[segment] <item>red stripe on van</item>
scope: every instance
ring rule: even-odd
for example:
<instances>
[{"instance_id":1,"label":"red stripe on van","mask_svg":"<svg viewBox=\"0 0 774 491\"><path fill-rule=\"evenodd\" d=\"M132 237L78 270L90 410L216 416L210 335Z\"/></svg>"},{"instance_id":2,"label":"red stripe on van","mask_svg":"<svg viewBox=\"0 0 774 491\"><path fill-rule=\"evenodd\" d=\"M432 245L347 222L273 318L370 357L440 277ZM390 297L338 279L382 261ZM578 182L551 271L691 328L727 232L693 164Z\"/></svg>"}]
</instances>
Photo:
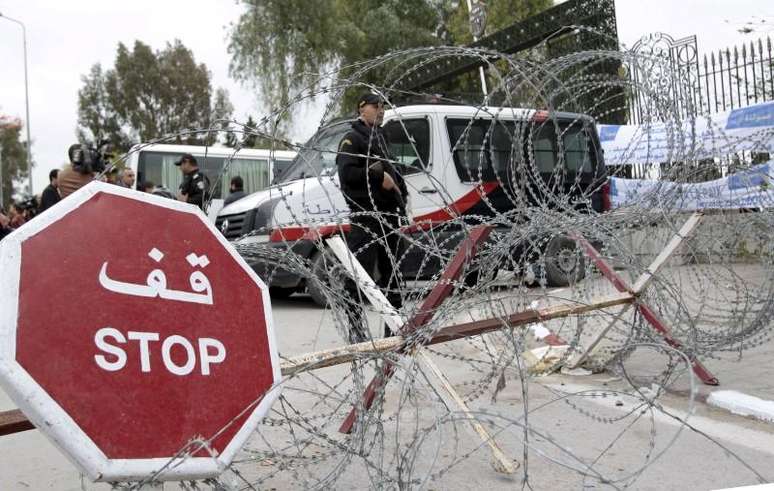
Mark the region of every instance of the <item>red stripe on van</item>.
<instances>
[{"instance_id":1,"label":"red stripe on van","mask_svg":"<svg viewBox=\"0 0 774 491\"><path fill-rule=\"evenodd\" d=\"M487 182L478 185L459 199L442 209L423 215L415 217L413 225L400 229L405 233L410 233L416 231L430 229L435 223L446 221L457 217L481 202L482 198L500 186L498 182ZM340 231L350 232L350 224L326 225L318 227L308 227L296 226L279 228L272 230L269 241L274 242L281 242L286 241L291 242L299 240L316 240L329 237L336 234Z\"/></svg>"},{"instance_id":2,"label":"red stripe on van","mask_svg":"<svg viewBox=\"0 0 774 491\"><path fill-rule=\"evenodd\" d=\"M283 227L272 230L269 240L272 242L276 242L304 240L316 240L329 237L341 231L345 232L349 232L351 227L350 224L344 224L340 225L326 225L318 227Z\"/></svg>"},{"instance_id":3,"label":"red stripe on van","mask_svg":"<svg viewBox=\"0 0 774 491\"><path fill-rule=\"evenodd\" d=\"M441 209L424 215L418 216L414 218L414 224L403 230L409 232L419 230L425 230L431 227L435 223L450 220L459 216L481 202L482 198L492 192L499 186L499 182L486 182L479 185L456 201Z\"/></svg>"}]
</instances>

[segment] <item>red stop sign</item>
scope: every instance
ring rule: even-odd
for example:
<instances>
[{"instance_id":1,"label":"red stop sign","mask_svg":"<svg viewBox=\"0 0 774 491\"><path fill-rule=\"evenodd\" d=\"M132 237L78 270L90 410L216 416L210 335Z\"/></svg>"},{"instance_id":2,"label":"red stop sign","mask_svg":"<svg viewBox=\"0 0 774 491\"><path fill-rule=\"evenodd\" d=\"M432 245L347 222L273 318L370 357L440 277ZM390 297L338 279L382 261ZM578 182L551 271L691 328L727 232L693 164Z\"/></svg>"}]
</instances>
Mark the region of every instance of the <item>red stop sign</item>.
<instances>
[{"instance_id":1,"label":"red stop sign","mask_svg":"<svg viewBox=\"0 0 774 491\"><path fill-rule=\"evenodd\" d=\"M267 287L196 207L102 183L94 182L0 241L0 380L20 409L94 480L112 481L141 479L170 464L158 479L200 478L217 475L233 457L277 397L280 372Z\"/></svg>"}]
</instances>

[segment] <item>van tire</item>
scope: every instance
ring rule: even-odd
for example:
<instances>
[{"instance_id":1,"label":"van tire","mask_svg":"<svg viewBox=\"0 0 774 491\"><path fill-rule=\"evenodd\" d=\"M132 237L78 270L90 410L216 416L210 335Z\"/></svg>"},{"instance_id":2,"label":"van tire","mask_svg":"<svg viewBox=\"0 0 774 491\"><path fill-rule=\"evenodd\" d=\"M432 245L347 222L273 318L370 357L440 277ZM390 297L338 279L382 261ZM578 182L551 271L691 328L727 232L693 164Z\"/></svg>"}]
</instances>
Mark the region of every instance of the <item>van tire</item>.
<instances>
[{"instance_id":1,"label":"van tire","mask_svg":"<svg viewBox=\"0 0 774 491\"><path fill-rule=\"evenodd\" d=\"M312 276L306 280L306 285L307 291L314 303L323 308L328 307L328 300L325 293L326 286L328 286L326 282L328 274L326 267L326 261L333 261L335 257L331 251L326 249L324 252L317 252L313 258L311 264Z\"/></svg>"},{"instance_id":2,"label":"van tire","mask_svg":"<svg viewBox=\"0 0 774 491\"><path fill-rule=\"evenodd\" d=\"M271 287L269 287L270 298L277 300L283 300L289 298L293 294L297 292L296 288Z\"/></svg>"},{"instance_id":3,"label":"van tire","mask_svg":"<svg viewBox=\"0 0 774 491\"><path fill-rule=\"evenodd\" d=\"M558 235L551 238L545 250L544 263L545 278L548 286L555 287L564 287L582 280L585 276L585 258L577 245L575 241L564 235ZM538 273L538 277L543 276Z\"/></svg>"}]
</instances>

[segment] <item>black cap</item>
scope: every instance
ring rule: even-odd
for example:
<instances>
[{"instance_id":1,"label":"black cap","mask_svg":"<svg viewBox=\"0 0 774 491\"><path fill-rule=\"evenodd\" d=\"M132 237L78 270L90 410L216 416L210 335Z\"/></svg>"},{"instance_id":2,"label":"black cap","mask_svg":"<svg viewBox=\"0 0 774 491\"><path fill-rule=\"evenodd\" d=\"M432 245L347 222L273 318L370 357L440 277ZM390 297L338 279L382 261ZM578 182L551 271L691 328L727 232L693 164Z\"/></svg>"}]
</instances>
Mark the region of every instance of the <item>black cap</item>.
<instances>
[{"instance_id":1,"label":"black cap","mask_svg":"<svg viewBox=\"0 0 774 491\"><path fill-rule=\"evenodd\" d=\"M370 93L363 93L358 100L357 108L359 109L368 104L383 104L384 102L383 98L376 94Z\"/></svg>"},{"instance_id":2,"label":"black cap","mask_svg":"<svg viewBox=\"0 0 774 491\"><path fill-rule=\"evenodd\" d=\"M194 156L190 154L183 154L178 161L175 162L174 165L179 166L185 161L188 161L192 163L197 166L198 166L198 164Z\"/></svg>"}]
</instances>

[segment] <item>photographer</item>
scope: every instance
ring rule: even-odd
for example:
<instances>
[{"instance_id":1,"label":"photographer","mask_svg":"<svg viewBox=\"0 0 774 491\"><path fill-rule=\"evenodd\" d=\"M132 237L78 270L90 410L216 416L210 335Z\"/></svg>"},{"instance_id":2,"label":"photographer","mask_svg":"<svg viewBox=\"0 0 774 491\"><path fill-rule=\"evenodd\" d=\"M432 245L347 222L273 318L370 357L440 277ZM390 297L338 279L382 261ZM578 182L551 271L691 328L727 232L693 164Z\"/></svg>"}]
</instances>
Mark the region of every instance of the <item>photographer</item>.
<instances>
[{"instance_id":1,"label":"photographer","mask_svg":"<svg viewBox=\"0 0 774 491\"><path fill-rule=\"evenodd\" d=\"M97 175L105 170L107 161L109 156L107 152L108 140L102 140L97 149L83 144L74 144L69 147L68 152L68 157L70 161L70 165L66 166L59 174L59 191L62 198L66 197L87 184L93 180Z\"/></svg>"},{"instance_id":2,"label":"photographer","mask_svg":"<svg viewBox=\"0 0 774 491\"><path fill-rule=\"evenodd\" d=\"M87 159L88 150L84 145L78 144L72 144L68 150L68 156L70 163L58 174L59 188L59 193L62 198L66 197L87 184L93 180L95 175L94 169L89 165L84 165Z\"/></svg>"}]
</instances>

